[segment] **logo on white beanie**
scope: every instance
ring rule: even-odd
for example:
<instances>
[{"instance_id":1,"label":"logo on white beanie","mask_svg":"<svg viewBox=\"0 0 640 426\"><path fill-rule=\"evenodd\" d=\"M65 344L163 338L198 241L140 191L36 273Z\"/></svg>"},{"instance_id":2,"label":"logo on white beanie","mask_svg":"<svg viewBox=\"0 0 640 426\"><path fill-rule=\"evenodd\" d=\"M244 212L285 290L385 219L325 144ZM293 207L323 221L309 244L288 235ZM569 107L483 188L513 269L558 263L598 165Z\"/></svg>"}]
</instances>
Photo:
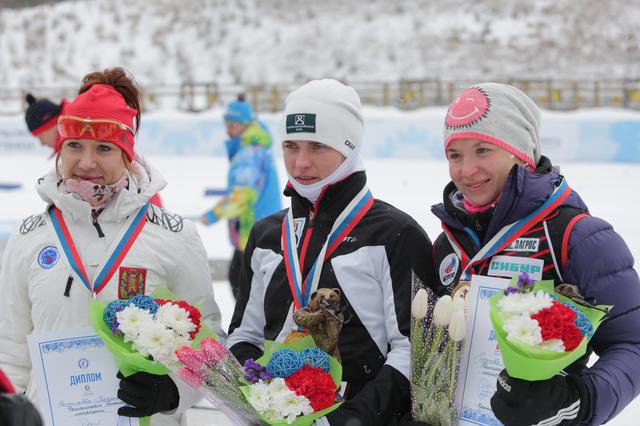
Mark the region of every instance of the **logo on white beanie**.
<instances>
[{"instance_id":1,"label":"logo on white beanie","mask_svg":"<svg viewBox=\"0 0 640 426\"><path fill-rule=\"evenodd\" d=\"M347 157L361 144L363 123L360 98L354 89L333 79L313 80L292 92L285 100L284 140L296 140L320 142L331 147Z\"/></svg>"},{"instance_id":2,"label":"logo on white beanie","mask_svg":"<svg viewBox=\"0 0 640 426\"><path fill-rule=\"evenodd\" d=\"M295 133L316 133L316 114L291 114L286 117L286 134Z\"/></svg>"},{"instance_id":3,"label":"logo on white beanie","mask_svg":"<svg viewBox=\"0 0 640 426\"><path fill-rule=\"evenodd\" d=\"M451 141L458 139L478 139L494 144L511 153L534 169L541 155L539 132L540 112L536 104L525 93L513 86L496 83L481 83L466 89L450 104L445 120L445 151Z\"/></svg>"}]
</instances>

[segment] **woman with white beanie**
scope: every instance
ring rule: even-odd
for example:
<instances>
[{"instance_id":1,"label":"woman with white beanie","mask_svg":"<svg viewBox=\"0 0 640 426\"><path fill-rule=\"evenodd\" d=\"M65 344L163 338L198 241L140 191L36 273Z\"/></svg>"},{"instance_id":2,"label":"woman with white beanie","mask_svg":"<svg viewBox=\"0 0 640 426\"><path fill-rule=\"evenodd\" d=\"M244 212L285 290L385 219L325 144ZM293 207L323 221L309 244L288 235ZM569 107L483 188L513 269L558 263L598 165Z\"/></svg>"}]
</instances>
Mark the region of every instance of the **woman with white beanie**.
<instances>
[{"instance_id":1,"label":"woman with white beanie","mask_svg":"<svg viewBox=\"0 0 640 426\"><path fill-rule=\"evenodd\" d=\"M262 355L265 339L283 341L296 331L292 313L306 306L310 294L320 288L339 288L344 306L345 322L339 335L338 344L346 387L346 403L316 423L334 425L395 425L410 409L409 381L410 367L410 298L412 269L426 283L432 275L431 244L425 232L411 217L385 202L374 199L366 184L366 175L361 156L363 123L360 100L355 90L334 80L325 79L310 82L290 94L285 103L283 154L289 180L284 194L291 199L291 207L254 224L246 249L237 304L230 327L228 346L241 362Z\"/></svg>"},{"instance_id":2,"label":"woman with white beanie","mask_svg":"<svg viewBox=\"0 0 640 426\"><path fill-rule=\"evenodd\" d=\"M497 381L497 390L489 402L495 417L505 426L542 425L598 425L613 419L640 391L640 375L636 366L640 360L640 282L633 266L634 260L624 241L607 222L589 215L586 205L548 158L541 155L539 109L527 95L513 86L494 83L481 83L466 89L450 104L445 120L445 150L452 181L445 187L443 203L433 206L432 211L441 220L444 231L434 243L434 258L439 274L435 280L444 292L455 293L466 286L471 275L491 275L507 277L508 273L491 265L508 257L510 264L537 265L542 273L532 278L572 284L588 302L614 306L589 343L588 354L549 380L531 382L512 378L503 369ZM600 357L594 365L587 367L590 352L594 352Z\"/></svg>"}]
</instances>

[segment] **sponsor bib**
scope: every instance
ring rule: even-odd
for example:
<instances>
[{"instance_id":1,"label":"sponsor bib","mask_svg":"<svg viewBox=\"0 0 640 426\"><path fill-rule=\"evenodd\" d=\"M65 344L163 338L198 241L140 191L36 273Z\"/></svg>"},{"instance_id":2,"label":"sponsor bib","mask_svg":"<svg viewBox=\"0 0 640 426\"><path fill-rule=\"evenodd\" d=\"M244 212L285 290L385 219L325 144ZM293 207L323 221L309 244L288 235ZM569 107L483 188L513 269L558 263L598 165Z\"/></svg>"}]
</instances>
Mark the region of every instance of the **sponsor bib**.
<instances>
[{"instance_id":1,"label":"sponsor bib","mask_svg":"<svg viewBox=\"0 0 640 426\"><path fill-rule=\"evenodd\" d=\"M538 252L539 248L540 238L518 238L509 245L506 249L506 251L525 252Z\"/></svg>"},{"instance_id":2,"label":"sponsor bib","mask_svg":"<svg viewBox=\"0 0 640 426\"><path fill-rule=\"evenodd\" d=\"M541 259L511 256L505 256L499 255L492 258L488 271L488 275L503 277L516 277L523 273L527 273L531 279L537 281L542 279L542 273L544 265L544 261Z\"/></svg>"}]
</instances>

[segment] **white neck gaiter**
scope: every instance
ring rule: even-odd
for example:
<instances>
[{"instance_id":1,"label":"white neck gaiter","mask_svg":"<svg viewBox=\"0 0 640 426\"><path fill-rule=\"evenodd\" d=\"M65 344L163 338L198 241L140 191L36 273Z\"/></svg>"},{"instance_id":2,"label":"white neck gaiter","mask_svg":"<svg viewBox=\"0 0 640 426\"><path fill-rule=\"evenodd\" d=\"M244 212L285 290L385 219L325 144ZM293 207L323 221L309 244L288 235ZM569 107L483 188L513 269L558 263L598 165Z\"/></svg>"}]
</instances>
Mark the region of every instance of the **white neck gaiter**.
<instances>
[{"instance_id":1,"label":"white neck gaiter","mask_svg":"<svg viewBox=\"0 0 640 426\"><path fill-rule=\"evenodd\" d=\"M359 150L357 147L340 165L332 174L318 182L307 185L299 184L287 171L287 174L289 181L298 194L307 199L313 204L315 204L324 188L342 180L355 172L365 170L364 164L359 154Z\"/></svg>"}]
</instances>

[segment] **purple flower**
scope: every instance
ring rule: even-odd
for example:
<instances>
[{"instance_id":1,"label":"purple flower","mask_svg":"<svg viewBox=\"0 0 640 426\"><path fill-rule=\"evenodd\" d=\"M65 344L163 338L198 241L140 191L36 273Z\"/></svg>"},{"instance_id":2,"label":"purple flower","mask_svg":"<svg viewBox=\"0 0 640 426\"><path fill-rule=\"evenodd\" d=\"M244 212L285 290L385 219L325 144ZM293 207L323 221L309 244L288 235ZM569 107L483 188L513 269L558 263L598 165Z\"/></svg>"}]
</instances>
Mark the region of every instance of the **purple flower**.
<instances>
[{"instance_id":1,"label":"purple flower","mask_svg":"<svg viewBox=\"0 0 640 426\"><path fill-rule=\"evenodd\" d=\"M116 305L114 309L114 314L113 321L111 329L112 334L117 335L122 335L122 333L120 329L119 328L119 322L117 318L117 313L122 311L125 309L126 305Z\"/></svg>"},{"instance_id":2,"label":"purple flower","mask_svg":"<svg viewBox=\"0 0 640 426\"><path fill-rule=\"evenodd\" d=\"M528 273L524 272L519 275L517 284L523 292L530 291L533 286L534 280L529 277Z\"/></svg>"},{"instance_id":3,"label":"purple flower","mask_svg":"<svg viewBox=\"0 0 640 426\"><path fill-rule=\"evenodd\" d=\"M252 383L257 383L260 379L264 381L268 381L272 379L271 375L268 373L267 369L256 362L252 358L245 361L243 368L244 372L244 378Z\"/></svg>"},{"instance_id":4,"label":"purple flower","mask_svg":"<svg viewBox=\"0 0 640 426\"><path fill-rule=\"evenodd\" d=\"M263 380L263 381L267 381L272 379L271 374L270 376L269 372L265 369L259 373L259 378Z\"/></svg>"},{"instance_id":5,"label":"purple flower","mask_svg":"<svg viewBox=\"0 0 640 426\"><path fill-rule=\"evenodd\" d=\"M504 290L504 294L508 296L509 295L514 294L519 292L519 289L517 288L512 287L508 287Z\"/></svg>"}]
</instances>

